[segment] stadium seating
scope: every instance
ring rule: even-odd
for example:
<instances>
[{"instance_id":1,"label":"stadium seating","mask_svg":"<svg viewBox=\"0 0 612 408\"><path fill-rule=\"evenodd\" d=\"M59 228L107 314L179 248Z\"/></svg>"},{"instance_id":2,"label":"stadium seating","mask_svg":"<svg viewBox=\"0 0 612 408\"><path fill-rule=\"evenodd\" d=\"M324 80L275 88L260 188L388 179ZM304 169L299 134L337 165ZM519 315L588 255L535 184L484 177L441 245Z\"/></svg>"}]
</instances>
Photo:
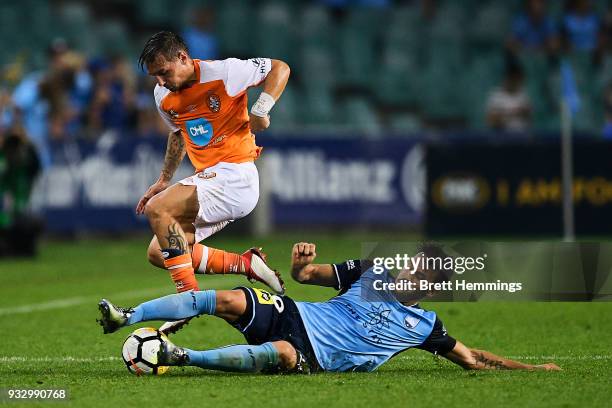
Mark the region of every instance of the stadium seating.
<instances>
[{"instance_id":1,"label":"stadium seating","mask_svg":"<svg viewBox=\"0 0 612 408\"><path fill-rule=\"evenodd\" d=\"M319 127L338 123L338 116L336 110L336 105L330 89L316 82L314 82L304 90L303 95L304 104L300 109L301 116L300 123L310 127Z\"/></svg>"},{"instance_id":2,"label":"stadium seating","mask_svg":"<svg viewBox=\"0 0 612 408\"><path fill-rule=\"evenodd\" d=\"M470 127L474 129L481 129L485 128L485 105L482 101L486 101L489 91L500 83L503 66L503 58L498 54L487 55L483 54L472 61L466 74L465 99L465 104L467 119Z\"/></svg>"},{"instance_id":3,"label":"stadium seating","mask_svg":"<svg viewBox=\"0 0 612 408\"><path fill-rule=\"evenodd\" d=\"M348 129L355 134L379 134L382 129L379 117L375 113L374 107L369 99L365 97L352 97L345 100L342 107L343 121Z\"/></svg>"},{"instance_id":4,"label":"stadium seating","mask_svg":"<svg viewBox=\"0 0 612 408\"><path fill-rule=\"evenodd\" d=\"M255 39L251 53L257 56L266 56L271 58L282 59L286 61L291 65L295 64L294 50L295 38L294 26L292 23L290 7L286 4L279 2L270 2L265 4L258 9L258 23L253 33Z\"/></svg>"},{"instance_id":5,"label":"stadium seating","mask_svg":"<svg viewBox=\"0 0 612 408\"><path fill-rule=\"evenodd\" d=\"M503 47L508 35L513 17L523 6L523 0L496 1L492 0L438 0L435 15L425 18L418 2L399 2L391 8L379 7L349 7L339 12L319 2L302 0L263 0L259 1L227 0L216 2L209 0L110 0L108 4L121 6L127 15L98 15L100 8L86 2L50 2L43 0L24 0L0 3L0 33L3 39L3 49L0 53L0 68L19 57L26 61L29 70L45 67L47 46L52 38L63 35L75 49L93 57L120 53L135 59L142 43L150 33L161 28L178 29L187 22L194 7L205 5L215 11L215 29L222 57L240 57L267 56L285 60L292 66L292 81L276 120L280 127L311 126L353 127L357 124L371 131L388 126L394 129L414 130L423 120L433 124L451 121L477 129L485 128L484 107L488 93L499 84L503 70ZM538 129L558 128L558 65L543 55L523 54L520 59L526 73L526 87L534 108L534 126ZM593 55L574 53L567 56L574 70L584 109L576 118L576 126L594 132L599 129L603 119L602 90L612 79L612 56L605 57L599 67L593 64ZM550 15L558 20L563 13L562 2L548 2ZM610 5L609 0L593 4L601 15ZM19 29L27 24L29 30Z\"/></svg>"},{"instance_id":6,"label":"stadium seating","mask_svg":"<svg viewBox=\"0 0 612 408\"><path fill-rule=\"evenodd\" d=\"M474 41L480 44L492 47L498 47L502 44L506 37L508 32L510 17L509 11L503 3L504 2L491 1L479 9L475 17L475 21L471 21L469 27L471 27L471 35Z\"/></svg>"},{"instance_id":7,"label":"stadium seating","mask_svg":"<svg viewBox=\"0 0 612 408\"><path fill-rule=\"evenodd\" d=\"M60 18L63 34L73 47L80 51L87 51L93 54L97 54L102 51L99 46L98 38L90 28L94 26L91 16L90 10L86 5L77 3L68 3L59 10Z\"/></svg>"},{"instance_id":8,"label":"stadium seating","mask_svg":"<svg viewBox=\"0 0 612 408\"><path fill-rule=\"evenodd\" d=\"M299 35L302 47L319 47L326 48L334 46L335 36L335 29L330 14L324 6L315 4L308 4L301 11L301 18L298 25L299 29Z\"/></svg>"},{"instance_id":9,"label":"stadium seating","mask_svg":"<svg viewBox=\"0 0 612 408\"><path fill-rule=\"evenodd\" d=\"M142 23L149 26L162 26L170 24L174 13L175 8L173 7L175 2L168 0L137 0L138 15Z\"/></svg>"},{"instance_id":10,"label":"stadium seating","mask_svg":"<svg viewBox=\"0 0 612 408\"><path fill-rule=\"evenodd\" d=\"M252 11L250 5L238 0L228 0L219 3L217 11L217 16L216 29L222 50L224 56L240 56L245 57L251 55L251 49L252 31L246 36L245 31L252 30L257 24L251 19Z\"/></svg>"}]
</instances>

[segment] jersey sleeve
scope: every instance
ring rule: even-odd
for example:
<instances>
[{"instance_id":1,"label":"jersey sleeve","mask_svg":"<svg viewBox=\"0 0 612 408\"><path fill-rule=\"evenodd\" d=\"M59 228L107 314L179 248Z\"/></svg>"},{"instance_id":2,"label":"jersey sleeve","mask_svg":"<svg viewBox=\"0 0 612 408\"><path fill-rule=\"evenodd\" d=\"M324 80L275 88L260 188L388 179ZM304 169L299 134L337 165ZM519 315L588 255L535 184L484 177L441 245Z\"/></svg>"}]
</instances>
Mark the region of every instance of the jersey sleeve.
<instances>
[{"instance_id":1,"label":"jersey sleeve","mask_svg":"<svg viewBox=\"0 0 612 408\"><path fill-rule=\"evenodd\" d=\"M180 129L172 120L169 114L165 112L161 109L161 102L163 98L170 92L164 88L157 85L154 91L154 96L157 110L159 114L171 132L176 132L180 130Z\"/></svg>"},{"instance_id":2,"label":"jersey sleeve","mask_svg":"<svg viewBox=\"0 0 612 408\"><path fill-rule=\"evenodd\" d=\"M157 106L157 108L158 112L169 129L170 131L175 132L179 131L180 129L179 127L174 124L167 113L161 110L159 106Z\"/></svg>"},{"instance_id":3,"label":"jersey sleeve","mask_svg":"<svg viewBox=\"0 0 612 408\"><path fill-rule=\"evenodd\" d=\"M453 337L449 336L445 327L441 320L437 316L432 331L425 341L420 345L415 348L424 350L434 354L444 356L453 350L457 342Z\"/></svg>"},{"instance_id":4,"label":"jersey sleeve","mask_svg":"<svg viewBox=\"0 0 612 408\"><path fill-rule=\"evenodd\" d=\"M334 287L337 291L344 292L348 290L354 282L356 282L361 276L363 272L367 270L372 266L372 262L367 260L347 260L345 262L331 265L336 275L337 283Z\"/></svg>"},{"instance_id":5,"label":"jersey sleeve","mask_svg":"<svg viewBox=\"0 0 612 408\"><path fill-rule=\"evenodd\" d=\"M230 58L225 61L225 70L226 76L224 81L228 95L233 97L239 95L250 87L259 85L267 76L271 69L271 59L267 58L254 58L247 60L242 60L234 58Z\"/></svg>"}]
</instances>

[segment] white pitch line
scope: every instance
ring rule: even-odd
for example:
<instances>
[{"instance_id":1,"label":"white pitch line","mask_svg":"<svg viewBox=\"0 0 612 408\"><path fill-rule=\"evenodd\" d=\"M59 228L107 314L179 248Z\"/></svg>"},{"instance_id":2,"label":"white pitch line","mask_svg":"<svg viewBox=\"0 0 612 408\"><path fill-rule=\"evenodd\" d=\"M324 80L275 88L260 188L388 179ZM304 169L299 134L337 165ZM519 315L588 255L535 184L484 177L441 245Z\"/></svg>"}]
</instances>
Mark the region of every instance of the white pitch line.
<instances>
[{"instance_id":1,"label":"white pitch line","mask_svg":"<svg viewBox=\"0 0 612 408\"><path fill-rule=\"evenodd\" d=\"M34 312L65 308L86 304L94 304L101 299L93 296L79 296L62 299L58 299L46 302L30 304L5 308L0 308L0 316L19 314L25 314ZM154 296L173 293L171 287L166 288L153 288L117 293L109 295L108 298L113 299L127 299L145 296Z\"/></svg>"},{"instance_id":2,"label":"white pitch line","mask_svg":"<svg viewBox=\"0 0 612 408\"><path fill-rule=\"evenodd\" d=\"M48 357L50 356L40 357L10 356L0 356L0 363L83 363L106 362L121 361L120 357L103 357L93 358L68 356L60 357ZM507 358L518 360L551 360L562 361L597 360L612 360L612 355L572 356L522 356L508 356ZM433 356L403 356L399 358L405 360L431 360Z\"/></svg>"},{"instance_id":3,"label":"white pitch line","mask_svg":"<svg viewBox=\"0 0 612 408\"><path fill-rule=\"evenodd\" d=\"M15 362L20 362L29 363L33 362L46 363L83 363L96 362L117 361L122 359L118 357L108 357L90 358L74 357L70 356L62 357L34 357L12 356L4 356L0 358L0 362L6 363Z\"/></svg>"},{"instance_id":4,"label":"white pitch line","mask_svg":"<svg viewBox=\"0 0 612 408\"><path fill-rule=\"evenodd\" d=\"M544 359L551 360L608 360L612 359L612 355L596 355L588 356L590 355L567 356L544 355L542 356L508 356L509 359L526 360Z\"/></svg>"},{"instance_id":5,"label":"white pitch line","mask_svg":"<svg viewBox=\"0 0 612 408\"><path fill-rule=\"evenodd\" d=\"M568 361L576 360L574 361L583 360L612 360L612 355L589 355L567 356L545 355L537 356L515 355L503 356L504 358L516 360L570 360ZM430 356L425 355L417 356L406 356L398 357L403 360L429 360L436 357L432 355Z\"/></svg>"}]
</instances>

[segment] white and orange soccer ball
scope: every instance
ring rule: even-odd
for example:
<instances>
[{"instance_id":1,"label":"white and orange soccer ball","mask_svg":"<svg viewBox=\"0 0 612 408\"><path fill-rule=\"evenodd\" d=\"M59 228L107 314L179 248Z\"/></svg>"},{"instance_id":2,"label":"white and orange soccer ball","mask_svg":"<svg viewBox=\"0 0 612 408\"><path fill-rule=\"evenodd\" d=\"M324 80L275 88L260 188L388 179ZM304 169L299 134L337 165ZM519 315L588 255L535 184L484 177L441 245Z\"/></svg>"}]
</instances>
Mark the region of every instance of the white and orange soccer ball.
<instances>
[{"instance_id":1,"label":"white and orange soccer ball","mask_svg":"<svg viewBox=\"0 0 612 408\"><path fill-rule=\"evenodd\" d=\"M161 375L167 371L169 367L157 365L158 360L157 355L162 341L168 341L166 335L153 328L139 328L127 337L123 345L122 352L122 358L128 369L132 373L136 375Z\"/></svg>"}]
</instances>

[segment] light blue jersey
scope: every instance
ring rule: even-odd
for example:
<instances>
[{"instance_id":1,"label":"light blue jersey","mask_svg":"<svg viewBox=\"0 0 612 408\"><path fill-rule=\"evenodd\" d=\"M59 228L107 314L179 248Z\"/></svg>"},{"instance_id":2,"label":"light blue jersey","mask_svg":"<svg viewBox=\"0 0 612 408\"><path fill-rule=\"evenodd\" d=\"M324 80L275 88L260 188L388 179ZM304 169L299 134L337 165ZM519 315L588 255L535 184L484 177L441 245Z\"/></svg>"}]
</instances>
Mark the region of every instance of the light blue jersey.
<instances>
[{"instance_id":1,"label":"light blue jersey","mask_svg":"<svg viewBox=\"0 0 612 408\"><path fill-rule=\"evenodd\" d=\"M436 313L415 307L408 307L401 304L390 293L372 290L374 280L390 280L388 273L376 275L369 268L357 281L353 283L347 292L326 302L296 302L320 367L327 371L373 371L396 354L409 348L421 345L431 333L436 319Z\"/></svg>"}]
</instances>

